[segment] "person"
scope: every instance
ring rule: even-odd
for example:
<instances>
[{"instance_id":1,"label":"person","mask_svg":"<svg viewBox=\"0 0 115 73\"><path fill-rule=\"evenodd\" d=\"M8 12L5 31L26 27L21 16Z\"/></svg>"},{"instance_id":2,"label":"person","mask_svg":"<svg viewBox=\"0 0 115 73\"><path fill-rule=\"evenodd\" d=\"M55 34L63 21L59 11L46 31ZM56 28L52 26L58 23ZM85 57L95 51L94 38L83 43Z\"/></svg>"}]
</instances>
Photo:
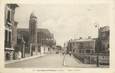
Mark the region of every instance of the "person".
<instances>
[{"instance_id":1,"label":"person","mask_svg":"<svg viewBox=\"0 0 115 73\"><path fill-rule=\"evenodd\" d=\"M21 51L19 51L18 54L18 59L21 59L22 53L21 55Z\"/></svg>"},{"instance_id":2,"label":"person","mask_svg":"<svg viewBox=\"0 0 115 73\"><path fill-rule=\"evenodd\" d=\"M71 51L69 51L69 55L71 56Z\"/></svg>"},{"instance_id":3,"label":"person","mask_svg":"<svg viewBox=\"0 0 115 73\"><path fill-rule=\"evenodd\" d=\"M61 53L64 55L64 52Z\"/></svg>"},{"instance_id":4,"label":"person","mask_svg":"<svg viewBox=\"0 0 115 73\"><path fill-rule=\"evenodd\" d=\"M10 53L8 53L10 52L6 53L6 60L10 60Z\"/></svg>"}]
</instances>

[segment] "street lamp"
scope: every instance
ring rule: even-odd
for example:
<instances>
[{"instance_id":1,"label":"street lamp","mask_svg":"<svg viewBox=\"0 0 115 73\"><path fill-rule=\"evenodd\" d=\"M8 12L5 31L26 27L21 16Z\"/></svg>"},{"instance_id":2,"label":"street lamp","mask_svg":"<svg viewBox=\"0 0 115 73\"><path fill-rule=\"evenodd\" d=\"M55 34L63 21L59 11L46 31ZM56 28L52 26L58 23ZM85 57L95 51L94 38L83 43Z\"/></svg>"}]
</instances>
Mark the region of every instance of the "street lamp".
<instances>
[{"instance_id":1,"label":"street lamp","mask_svg":"<svg viewBox=\"0 0 115 73\"><path fill-rule=\"evenodd\" d=\"M96 61L96 66L99 67L99 51L97 49L96 53L97 57L96 56L97 63ZM95 27L96 29L97 27L98 33L98 40L97 41L99 41L99 32L100 26L98 25L100 24L94 23L96 24ZM99 43L100 42L98 42L98 43ZM99 48L98 47L98 49L99 49Z\"/></svg>"}]
</instances>

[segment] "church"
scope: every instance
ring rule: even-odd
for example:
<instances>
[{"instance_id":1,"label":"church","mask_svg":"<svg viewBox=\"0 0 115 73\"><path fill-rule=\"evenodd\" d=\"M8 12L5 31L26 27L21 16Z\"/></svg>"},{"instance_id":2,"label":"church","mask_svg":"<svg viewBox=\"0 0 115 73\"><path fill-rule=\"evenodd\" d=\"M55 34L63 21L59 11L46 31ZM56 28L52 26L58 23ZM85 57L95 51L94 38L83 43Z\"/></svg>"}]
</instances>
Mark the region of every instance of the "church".
<instances>
[{"instance_id":1,"label":"church","mask_svg":"<svg viewBox=\"0 0 115 73\"><path fill-rule=\"evenodd\" d=\"M18 38L17 36L18 39L16 40L19 42L17 42L19 46L18 45L18 50L21 50L23 54L24 53L25 53L24 56L25 56L26 53L32 55L30 56L35 55L39 54L37 53L41 53L41 54L50 52L50 48L51 49L56 45L56 41L55 41L53 33L51 33L48 29L44 28L37 28L37 17L33 14L35 13L31 13L29 23L29 28L18 28L17 31ZM23 48L23 44L22 44L24 40L25 44L24 42L25 48Z\"/></svg>"}]
</instances>

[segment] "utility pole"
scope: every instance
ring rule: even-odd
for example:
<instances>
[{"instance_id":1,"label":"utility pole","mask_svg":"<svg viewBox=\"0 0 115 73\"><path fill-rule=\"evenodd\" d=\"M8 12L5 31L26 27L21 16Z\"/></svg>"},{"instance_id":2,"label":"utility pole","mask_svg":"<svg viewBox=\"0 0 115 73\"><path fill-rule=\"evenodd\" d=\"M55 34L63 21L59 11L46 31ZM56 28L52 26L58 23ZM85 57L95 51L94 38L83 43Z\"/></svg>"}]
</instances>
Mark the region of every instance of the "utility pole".
<instances>
[{"instance_id":1,"label":"utility pole","mask_svg":"<svg viewBox=\"0 0 115 73\"><path fill-rule=\"evenodd\" d=\"M97 59L96 66L99 67L99 51L97 49L96 53L97 57L95 58ZM97 40L99 41L99 32L100 26L98 25L100 24L94 23L96 24L95 27L96 29L97 27L98 33L98 39ZM99 49L99 48L98 47L98 49ZM98 43L99 43L99 42L98 42Z\"/></svg>"}]
</instances>

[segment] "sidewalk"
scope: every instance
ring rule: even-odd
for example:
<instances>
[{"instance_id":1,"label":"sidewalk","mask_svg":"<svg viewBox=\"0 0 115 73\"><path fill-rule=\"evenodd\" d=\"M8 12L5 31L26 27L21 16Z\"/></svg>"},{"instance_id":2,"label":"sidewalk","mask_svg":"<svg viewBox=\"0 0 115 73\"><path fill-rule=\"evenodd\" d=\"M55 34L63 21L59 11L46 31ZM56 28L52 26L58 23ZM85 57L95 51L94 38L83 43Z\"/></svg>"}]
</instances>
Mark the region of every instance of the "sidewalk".
<instances>
[{"instance_id":1,"label":"sidewalk","mask_svg":"<svg viewBox=\"0 0 115 73\"><path fill-rule=\"evenodd\" d=\"M99 68L95 66L97 65L95 64L84 64L77 59L74 58L72 54L71 56L69 55L65 55L64 62L64 66L69 67L84 68ZM108 66L100 65L99 69L100 68L108 68Z\"/></svg>"},{"instance_id":2,"label":"sidewalk","mask_svg":"<svg viewBox=\"0 0 115 73\"><path fill-rule=\"evenodd\" d=\"M40 54L32 56L31 56L19 59L16 60L6 61L5 64L9 64L18 62L31 59L43 56L47 55L45 54Z\"/></svg>"},{"instance_id":3,"label":"sidewalk","mask_svg":"<svg viewBox=\"0 0 115 73\"><path fill-rule=\"evenodd\" d=\"M80 65L82 63L78 60L76 61L73 56L72 54L71 56L67 54L66 56L65 54L64 62L64 66L69 67L75 67Z\"/></svg>"}]
</instances>

